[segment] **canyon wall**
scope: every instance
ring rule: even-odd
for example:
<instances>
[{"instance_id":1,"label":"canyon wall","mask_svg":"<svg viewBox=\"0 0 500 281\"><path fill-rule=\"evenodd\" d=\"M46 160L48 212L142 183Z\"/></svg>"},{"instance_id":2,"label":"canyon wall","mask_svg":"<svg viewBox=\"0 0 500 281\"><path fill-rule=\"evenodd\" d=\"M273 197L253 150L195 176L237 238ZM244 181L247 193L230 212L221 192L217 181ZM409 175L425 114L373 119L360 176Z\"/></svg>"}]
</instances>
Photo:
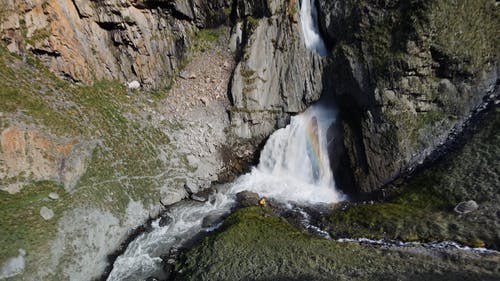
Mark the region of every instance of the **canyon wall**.
<instances>
[{"instance_id":1,"label":"canyon wall","mask_svg":"<svg viewBox=\"0 0 500 281\"><path fill-rule=\"evenodd\" d=\"M359 195L369 194L404 172L415 167L439 145L443 143L449 134L467 118L473 109L482 103L485 96L497 96L500 70L498 61L499 53L498 47L499 42L498 27L500 23L499 11L494 1L483 0L479 1L386 1L373 2L360 0L356 1L319 1L320 21L326 39L332 48L333 62L326 71L333 82L333 89L341 114L341 130L343 134L343 145L337 148L333 155L342 162L342 170L336 171L337 183L351 193Z\"/></svg>"}]
</instances>

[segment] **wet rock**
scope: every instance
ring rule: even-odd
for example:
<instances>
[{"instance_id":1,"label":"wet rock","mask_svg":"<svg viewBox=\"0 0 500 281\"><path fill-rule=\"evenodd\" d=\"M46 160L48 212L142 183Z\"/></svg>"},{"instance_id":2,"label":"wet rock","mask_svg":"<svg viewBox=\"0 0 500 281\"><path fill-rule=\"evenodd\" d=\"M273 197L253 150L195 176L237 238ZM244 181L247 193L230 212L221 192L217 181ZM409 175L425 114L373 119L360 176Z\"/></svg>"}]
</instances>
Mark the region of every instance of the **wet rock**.
<instances>
[{"instance_id":1,"label":"wet rock","mask_svg":"<svg viewBox=\"0 0 500 281\"><path fill-rule=\"evenodd\" d=\"M221 215L217 214L212 214L205 217L202 222L202 226L203 228L207 228L222 222L223 221L223 217Z\"/></svg>"},{"instance_id":2,"label":"wet rock","mask_svg":"<svg viewBox=\"0 0 500 281\"><path fill-rule=\"evenodd\" d=\"M178 258L180 252L178 248L174 247L170 249L169 254L161 257L163 261L164 265L163 266L164 273L166 274L165 278L166 280L170 280L170 278L175 268L175 264Z\"/></svg>"},{"instance_id":3,"label":"wet rock","mask_svg":"<svg viewBox=\"0 0 500 281\"><path fill-rule=\"evenodd\" d=\"M473 200L468 200L470 201L465 201L458 203L454 209L455 212L459 214L464 214L472 212L478 209L479 207L479 205Z\"/></svg>"},{"instance_id":4,"label":"wet rock","mask_svg":"<svg viewBox=\"0 0 500 281\"><path fill-rule=\"evenodd\" d=\"M50 209L44 206L40 209L40 214L44 220L49 220L54 217L54 212Z\"/></svg>"},{"instance_id":5,"label":"wet rock","mask_svg":"<svg viewBox=\"0 0 500 281\"><path fill-rule=\"evenodd\" d=\"M238 203L239 206L242 207L258 206L260 198L258 194L254 192L247 191L243 191L236 194L236 199Z\"/></svg>"},{"instance_id":6,"label":"wet rock","mask_svg":"<svg viewBox=\"0 0 500 281\"><path fill-rule=\"evenodd\" d=\"M52 193L49 193L48 197L53 200L56 200L60 198L58 194L54 192L50 192Z\"/></svg>"},{"instance_id":7,"label":"wet rock","mask_svg":"<svg viewBox=\"0 0 500 281\"><path fill-rule=\"evenodd\" d=\"M173 218L166 214L162 214L160 218L159 225L161 227L163 227L169 224L173 221Z\"/></svg>"},{"instance_id":8,"label":"wet rock","mask_svg":"<svg viewBox=\"0 0 500 281\"><path fill-rule=\"evenodd\" d=\"M195 201L202 202L206 202L213 193L215 193L215 189L211 188L209 188L194 194L191 194L190 198Z\"/></svg>"},{"instance_id":9,"label":"wet rock","mask_svg":"<svg viewBox=\"0 0 500 281\"><path fill-rule=\"evenodd\" d=\"M290 21L274 20L278 18L287 18L287 1L282 1L239 1L237 14L242 17L243 26L253 25L249 33L245 27L242 34L238 25L233 29L232 42L231 48L243 53L242 59L236 67L231 83L230 94L234 105L231 110L232 130L235 135L241 138L255 140L258 144L277 128L286 126L292 113L302 112L312 102L318 99L324 86L321 68L323 59L306 49L302 39L300 26ZM251 23L245 16L249 13L256 13L262 16L256 16Z\"/></svg>"}]
</instances>

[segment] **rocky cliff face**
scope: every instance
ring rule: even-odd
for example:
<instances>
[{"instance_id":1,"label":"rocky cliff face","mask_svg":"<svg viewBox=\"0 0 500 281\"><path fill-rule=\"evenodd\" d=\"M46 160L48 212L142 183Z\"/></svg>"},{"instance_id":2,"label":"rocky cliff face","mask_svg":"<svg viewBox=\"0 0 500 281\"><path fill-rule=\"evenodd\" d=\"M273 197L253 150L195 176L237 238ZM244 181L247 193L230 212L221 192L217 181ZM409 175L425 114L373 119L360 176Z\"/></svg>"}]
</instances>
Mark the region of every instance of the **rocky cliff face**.
<instances>
[{"instance_id":1,"label":"rocky cliff face","mask_svg":"<svg viewBox=\"0 0 500 281\"><path fill-rule=\"evenodd\" d=\"M0 188L11 193L15 193L20 191L22 187L32 180L38 181L51 180L60 183L69 191L73 189L81 176L85 171L85 165L89 158L93 147L91 143L79 141L75 139L71 140L60 140L45 136L39 130L33 129L25 129L12 126L2 131L0 137L0 164L0 179L8 183Z\"/></svg>"},{"instance_id":2,"label":"rocky cliff face","mask_svg":"<svg viewBox=\"0 0 500 281\"><path fill-rule=\"evenodd\" d=\"M224 9L228 9L229 0L214 1L199 0L195 1L178 0L172 1L151 0L141 1L128 1L111 0L103 1L37 0L33 1L9 0L2 4L0 15L0 32L10 51L23 55L29 53L34 54L48 66L51 71L69 80L88 84L97 79L115 79L128 82L136 80L147 87L156 89L168 85L182 62L190 41L198 27L212 26L225 20Z\"/></svg>"},{"instance_id":3,"label":"rocky cliff face","mask_svg":"<svg viewBox=\"0 0 500 281\"><path fill-rule=\"evenodd\" d=\"M5 1L0 10L2 37L5 43L0 46L0 222L0 279L10 277L31 280L92 280L100 277L108 264L107 256L116 250L133 229L161 211L160 202L172 204L211 184L226 168L221 151L227 142L224 129L228 124L226 88L233 63L227 48L225 29L200 32L199 27L213 26L227 21L225 1ZM138 79L144 89L126 89L124 82ZM195 69L188 77L178 77L181 65L186 72ZM168 95L160 89L167 84L173 85ZM204 71L217 66L216 71Z\"/></svg>"},{"instance_id":4,"label":"rocky cliff face","mask_svg":"<svg viewBox=\"0 0 500 281\"><path fill-rule=\"evenodd\" d=\"M233 29L234 47L238 56L238 61L231 83L230 95L233 106L231 110L232 131L239 139L250 140L255 143L259 144L276 129L284 126L288 123L290 115L300 113L312 102L318 100L323 90L322 73L323 58L306 49L298 17L298 3L294 0L286 1L236 1L236 14L237 22Z\"/></svg>"},{"instance_id":5,"label":"rocky cliff face","mask_svg":"<svg viewBox=\"0 0 500 281\"><path fill-rule=\"evenodd\" d=\"M444 141L449 133L469 115L470 111L481 103L483 96L492 94L499 78L498 47L499 39L497 29L500 23L495 1L463 1L459 3L452 1L384 1L376 3L361 1L319 1L320 21L327 39L332 47L333 62L326 71L333 81L334 93L341 111L341 124L344 142L334 153L336 158L345 164L336 173L338 183L352 193L366 194L376 190L399 174L421 162L436 146Z\"/></svg>"}]
</instances>

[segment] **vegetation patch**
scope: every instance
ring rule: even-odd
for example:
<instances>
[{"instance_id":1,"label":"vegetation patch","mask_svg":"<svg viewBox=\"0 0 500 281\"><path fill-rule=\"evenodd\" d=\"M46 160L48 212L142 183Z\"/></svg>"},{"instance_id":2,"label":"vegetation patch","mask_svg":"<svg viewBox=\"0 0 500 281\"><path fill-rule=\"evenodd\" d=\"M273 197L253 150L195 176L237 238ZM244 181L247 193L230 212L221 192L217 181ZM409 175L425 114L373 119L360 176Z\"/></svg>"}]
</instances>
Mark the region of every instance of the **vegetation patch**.
<instances>
[{"instance_id":1,"label":"vegetation patch","mask_svg":"<svg viewBox=\"0 0 500 281\"><path fill-rule=\"evenodd\" d=\"M270 210L257 207L252 207L238 210L230 216L216 233L206 238L184 254L176 268L178 273L175 280L375 280L454 280L458 275L463 280L494 280L499 266L494 259L485 259L481 260L462 258L452 261L445 258L436 258L429 259L428 255L399 251L394 251L349 243L342 243L313 237L296 229L281 219L273 215ZM462 267L467 263L467 268Z\"/></svg>"},{"instance_id":2,"label":"vegetation patch","mask_svg":"<svg viewBox=\"0 0 500 281\"><path fill-rule=\"evenodd\" d=\"M62 215L63 211L67 208L68 201L66 200L70 195L66 193L61 185L48 181L34 182L18 193L13 195L0 191L0 251L0 265L8 258L18 254L18 249L23 249L30 253L35 250L39 250L47 240L55 235L57 221ZM42 206L50 208L54 212L54 216L50 221L45 221L40 214L40 210ZM57 200L53 200L48 197L50 192L56 192L61 198Z\"/></svg>"},{"instance_id":3,"label":"vegetation patch","mask_svg":"<svg viewBox=\"0 0 500 281\"><path fill-rule=\"evenodd\" d=\"M466 72L474 74L477 70L483 67L485 63L497 60L499 55L500 35L500 11L495 5L495 1L487 0L465 0L461 1L445 0L440 1L432 1L432 6L428 14L432 35L432 44L435 49L448 57L446 63L451 64L452 72Z\"/></svg>"}]
</instances>

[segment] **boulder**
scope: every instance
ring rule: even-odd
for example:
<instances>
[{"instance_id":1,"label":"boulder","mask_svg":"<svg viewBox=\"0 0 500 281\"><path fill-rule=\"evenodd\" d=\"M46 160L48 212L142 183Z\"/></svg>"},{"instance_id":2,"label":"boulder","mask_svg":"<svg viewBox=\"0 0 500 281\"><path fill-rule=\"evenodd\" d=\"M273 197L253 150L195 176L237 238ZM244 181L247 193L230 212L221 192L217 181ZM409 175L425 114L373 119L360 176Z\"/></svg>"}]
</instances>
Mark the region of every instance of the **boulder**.
<instances>
[{"instance_id":1,"label":"boulder","mask_svg":"<svg viewBox=\"0 0 500 281\"><path fill-rule=\"evenodd\" d=\"M49 220L53 218L54 214L54 212L50 209L44 206L40 209L40 214L44 220Z\"/></svg>"},{"instance_id":2,"label":"boulder","mask_svg":"<svg viewBox=\"0 0 500 281\"><path fill-rule=\"evenodd\" d=\"M49 193L48 197L53 200L56 200L60 198L58 194L54 192L50 192L52 193Z\"/></svg>"},{"instance_id":3,"label":"boulder","mask_svg":"<svg viewBox=\"0 0 500 281\"><path fill-rule=\"evenodd\" d=\"M455 212L459 214L464 214L472 212L478 209L479 207L479 205L473 200L468 200L470 201L465 201L458 203L454 209Z\"/></svg>"},{"instance_id":4,"label":"boulder","mask_svg":"<svg viewBox=\"0 0 500 281\"><path fill-rule=\"evenodd\" d=\"M254 192L247 191L243 191L236 194L236 199L238 203L239 206L242 207L258 206L260 198L258 194Z\"/></svg>"},{"instance_id":5,"label":"boulder","mask_svg":"<svg viewBox=\"0 0 500 281\"><path fill-rule=\"evenodd\" d=\"M200 202L205 202L209 199L210 195L214 194L215 193L215 189L211 188L209 188L194 194L191 194L190 197L192 200Z\"/></svg>"},{"instance_id":6,"label":"boulder","mask_svg":"<svg viewBox=\"0 0 500 281\"><path fill-rule=\"evenodd\" d=\"M203 228L207 228L215 225L222 222L223 221L223 217L219 214L211 214L203 218L202 225Z\"/></svg>"}]
</instances>

